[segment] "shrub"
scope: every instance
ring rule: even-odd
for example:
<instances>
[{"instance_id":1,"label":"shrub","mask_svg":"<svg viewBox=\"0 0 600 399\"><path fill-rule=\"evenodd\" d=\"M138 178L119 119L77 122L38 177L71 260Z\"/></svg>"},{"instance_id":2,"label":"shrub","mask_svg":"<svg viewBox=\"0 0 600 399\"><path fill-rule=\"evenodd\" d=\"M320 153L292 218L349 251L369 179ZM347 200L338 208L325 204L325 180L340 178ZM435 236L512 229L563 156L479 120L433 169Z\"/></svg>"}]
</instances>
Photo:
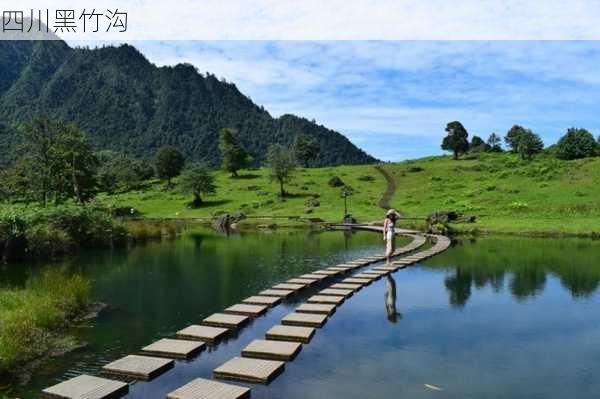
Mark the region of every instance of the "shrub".
<instances>
[{"instance_id":1,"label":"shrub","mask_svg":"<svg viewBox=\"0 0 600 399\"><path fill-rule=\"evenodd\" d=\"M592 134L585 129L569 128L564 136L560 138L557 144L556 156L560 159L570 160L596 156L596 154L598 145Z\"/></svg>"},{"instance_id":2,"label":"shrub","mask_svg":"<svg viewBox=\"0 0 600 399\"><path fill-rule=\"evenodd\" d=\"M407 168L407 171L413 173L424 171L424 168L423 168L419 166L412 166Z\"/></svg>"},{"instance_id":3,"label":"shrub","mask_svg":"<svg viewBox=\"0 0 600 399\"><path fill-rule=\"evenodd\" d=\"M362 181L368 182L376 180L374 179L376 178L371 175L364 175L359 177L358 176L357 180Z\"/></svg>"},{"instance_id":4,"label":"shrub","mask_svg":"<svg viewBox=\"0 0 600 399\"><path fill-rule=\"evenodd\" d=\"M309 198L305 203L304 205L308 208L313 208L318 207L320 206L320 202L317 199L313 198Z\"/></svg>"},{"instance_id":5,"label":"shrub","mask_svg":"<svg viewBox=\"0 0 600 399\"><path fill-rule=\"evenodd\" d=\"M328 182L328 185L331 187L339 187L344 186L344 182L337 176L333 176Z\"/></svg>"}]
</instances>

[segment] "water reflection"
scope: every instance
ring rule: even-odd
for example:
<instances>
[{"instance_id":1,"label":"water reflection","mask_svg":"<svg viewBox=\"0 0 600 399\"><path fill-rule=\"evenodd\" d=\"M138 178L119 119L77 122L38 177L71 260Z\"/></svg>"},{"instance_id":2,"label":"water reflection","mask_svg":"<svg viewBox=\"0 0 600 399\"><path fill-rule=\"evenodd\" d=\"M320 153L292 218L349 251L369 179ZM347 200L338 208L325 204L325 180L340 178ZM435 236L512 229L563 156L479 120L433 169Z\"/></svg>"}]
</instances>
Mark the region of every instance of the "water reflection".
<instances>
[{"instance_id":1,"label":"water reflection","mask_svg":"<svg viewBox=\"0 0 600 399\"><path fill-rule=\"evenodd\" d=\"M395 323L402 318L401 313L397 312L396 303L396 283L392 276L389 273L386 277L386 285L385 302L385 306L387 317L390 322Z\"/></svg>"},{"instance_id":2,"label":"water reflection","mask_svg":"<svg viewBox=\"0 0 600 399\"><path fill-rule=\"evenodd\" d=\"M456 308L465 306L472 294L472 289L482 289L488 286L497 294L506 288L517 301L525 301L539 296L545 291L548 274L556 276L564 287L570 292L573 298L585 298L591 296L600 287L600 242L596 240L564 239L551 240L524 238L505 238L485 238L474 240L456 241L453 250L440 255L433 260L425 263L425 267L445 269L451 273L444 279L444 284L449 296L449 303Z\"/></svg>"}]
</instances>

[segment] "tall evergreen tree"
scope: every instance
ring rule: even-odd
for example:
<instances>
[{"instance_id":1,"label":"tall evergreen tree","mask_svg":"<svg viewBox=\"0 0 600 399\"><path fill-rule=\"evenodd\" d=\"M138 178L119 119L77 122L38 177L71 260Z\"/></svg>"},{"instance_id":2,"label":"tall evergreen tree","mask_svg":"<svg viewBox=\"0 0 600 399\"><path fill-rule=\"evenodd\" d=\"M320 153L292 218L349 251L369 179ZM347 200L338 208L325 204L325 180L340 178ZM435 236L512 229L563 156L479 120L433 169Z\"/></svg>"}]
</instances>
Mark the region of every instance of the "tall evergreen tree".
<instances>
[{"instance_id":1,"label":"tall evergreen tree","mask_svg":"<svg viewBox=\"0 0 600 399\"><path fill-rule=\"evenodd\" d=\"M443 140L441 147L444 150L453 152L454 159L458 159L459 154L464 153L469 150L468 133L464 126L458 121L454 121L447 124L445 131L447 132L447 136Z\"/></svg>"},{"instance_id":2,"label":"tall evergreen tree","mask_svg":"<svg viewBox=\"0 0 600 399\"><path fill-rule=\"evenodd\" d=\"M237 172L241 169L248 168L252 162L252 158L240 143L238 129L224 128L220 130L219 137L219 151L221 152L222 160L222 168L226 171L230 173L232 177L239 176Z\"/></svg>"}]
</instances>

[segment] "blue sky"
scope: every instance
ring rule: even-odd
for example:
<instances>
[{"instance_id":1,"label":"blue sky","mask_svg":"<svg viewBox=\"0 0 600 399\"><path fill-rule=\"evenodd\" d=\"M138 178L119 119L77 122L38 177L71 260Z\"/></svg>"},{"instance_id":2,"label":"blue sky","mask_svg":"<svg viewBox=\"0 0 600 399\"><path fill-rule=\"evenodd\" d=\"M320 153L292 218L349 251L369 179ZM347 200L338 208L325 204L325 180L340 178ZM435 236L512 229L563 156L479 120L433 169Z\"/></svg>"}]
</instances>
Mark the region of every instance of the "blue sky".
<instances>
[{"instance_id":1,"label":"blue sky","mask_svg":"<svg viewBox=\"0 0 600 399\"><path fill-rule=\"evenodd\" d=\"M492 132L504 135L513 124L521 124L539 133L547 144L554 143L570 126L585 127L597 136L600 131L600 41L333 41L329 42L301 41L141 41L132 43L157 65L171 65L181 62L191 63L202 73L207 71L236 84L241 91L276 116L291 113L306 117L344 134L359 146L380 159L393 161L442 153L439 147L446 122L459 119L470 133L486 137Z\"/></svg>"}]
</instances>

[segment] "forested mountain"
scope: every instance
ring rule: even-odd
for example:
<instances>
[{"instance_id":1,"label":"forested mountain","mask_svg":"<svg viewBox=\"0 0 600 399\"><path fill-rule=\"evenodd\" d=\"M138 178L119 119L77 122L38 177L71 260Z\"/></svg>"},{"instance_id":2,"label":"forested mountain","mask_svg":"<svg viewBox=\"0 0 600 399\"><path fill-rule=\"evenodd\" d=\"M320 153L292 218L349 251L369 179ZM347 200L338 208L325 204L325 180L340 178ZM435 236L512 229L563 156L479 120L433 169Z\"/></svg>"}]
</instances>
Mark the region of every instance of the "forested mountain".
<instances>
[{"instance_id":1,"label":"forested mountain","mask_svg":"<svg viewBox=\"0 0 600 399\"><path fill-rule=\"evenodd\" d=\"M220 156L217 147L219 130L226 127L237 128L244 145L257 162L264 161L267 146L273 143L291 145L299 133L314 136L322 150L313 166L371 163L376 160L355 146L342 135L305 119L290 115L274 118L263 108L258 106L239 91L235 85L218 79L213 74L201 75L192 65L182 64L171 67L156 67L131 45L93 49L73 48L61 41L30 42L26 41L0 41L0 162L5 162L18 137L14 128L20 123L29 121L35 114L45 114L78 124L89 133L96 148L126 152L139 157L151 156L157 148L166 145L177 146L190 159L205 160L214 166L218 165Z\"/></svg>"}]
</instances>

